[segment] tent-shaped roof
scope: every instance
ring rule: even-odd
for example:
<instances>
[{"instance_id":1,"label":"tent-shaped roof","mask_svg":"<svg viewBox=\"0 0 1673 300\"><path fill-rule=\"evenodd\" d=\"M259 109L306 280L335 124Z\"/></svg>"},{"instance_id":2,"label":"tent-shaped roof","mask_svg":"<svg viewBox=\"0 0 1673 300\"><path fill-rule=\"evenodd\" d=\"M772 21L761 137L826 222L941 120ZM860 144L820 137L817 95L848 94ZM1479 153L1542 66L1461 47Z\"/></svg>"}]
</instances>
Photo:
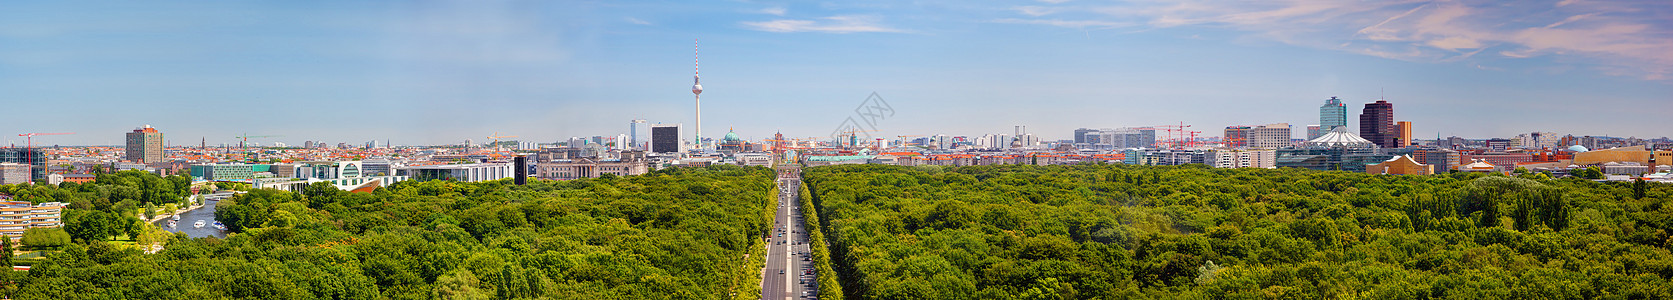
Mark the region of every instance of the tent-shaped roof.
<instances>
[{"instance_id":1,"label":"tent-shaped roof","mask_svg":"<svg viewBox=\"0 0 1673 300\"><path fill-rule=\"evenodd\" d=\"M1349 132L1345 127L1334 127L1331 132L1309 141L1308 145L1312 146L1333 147L1369 147L1374 146L1374 143Z\"/></svg>"}]
</instances>

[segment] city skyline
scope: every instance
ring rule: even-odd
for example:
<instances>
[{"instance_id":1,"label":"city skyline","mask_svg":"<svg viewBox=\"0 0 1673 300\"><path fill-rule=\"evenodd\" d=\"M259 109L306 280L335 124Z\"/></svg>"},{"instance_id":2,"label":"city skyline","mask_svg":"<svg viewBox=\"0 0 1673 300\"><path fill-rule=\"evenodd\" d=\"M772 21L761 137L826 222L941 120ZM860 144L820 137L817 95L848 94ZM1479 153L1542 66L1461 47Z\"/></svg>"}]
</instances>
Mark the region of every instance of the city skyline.
<instances>
[{"instance_id":1,"label":"city skyline","mask_svg":"<svg viewBox=\"0 0 1673 300\"><path fill-rule=\"evenodd\" d=\"M1094 4L1072 1L989 3L706 3L468 2L271 4L196 2L161 4L8 3L0 15L0 93L16 115L0 119L8 144L23 144L18 132L78 132L35 141L45 145L122 145L121 133L149 123L168 135L167 145L236 144L236 135L286 135L263 143L396 141L400 145L455 144L499 132L541 142L625 132L628 121L695 125L687 92L691 39L702 39L708 66L709 137L722 136L732 126L746 139L761 140L781 131L794 137L827 136L873 91L883 96L898 112L875 135L1004 133L1017 124L1048 140L1069 139L1074 128L1110 128L1185 123L1210 134L1230 125L1293 124L1295 134L1318 122L1318 104L1334 95L1351 109L1382 98L1396 104L1394 119L1414 122L1414 136L1508 137L1527 132L1650 138L1670 135L1673 87L1671 4L1646 1L1594 2L1530 2L1499 6L1452 2L1401 2L1361 7L1303 2L1204 5Z\"/></svg>"}]
</instances>

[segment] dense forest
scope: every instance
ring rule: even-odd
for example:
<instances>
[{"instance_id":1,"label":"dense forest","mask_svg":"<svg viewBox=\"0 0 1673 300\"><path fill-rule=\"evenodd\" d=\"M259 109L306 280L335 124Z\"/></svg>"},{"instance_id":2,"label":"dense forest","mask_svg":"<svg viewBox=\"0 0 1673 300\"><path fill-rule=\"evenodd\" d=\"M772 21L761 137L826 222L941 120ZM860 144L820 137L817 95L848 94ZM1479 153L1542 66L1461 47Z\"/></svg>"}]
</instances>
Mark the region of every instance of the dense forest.
<instances>
[{"instance_id":1,"label":"dense forest","mask_svg":"<svg viewBox=\"0 0 1673 300\"><path fill-rule=\"evenodd\" d=\"M235 233L224 239L168 237L165 249L155 255L107 242L105 236L90 235L54 249L29 272L8 272L4 292L16 299L433 299L750 299L758 297L763 240L773 208L773 172L765 168L716 167L660 170L647 175L570 181L533 181L522 187L503 181L464 183L448 181L404 182L366 194L344 192L321 183L298 193L259 189L220 202L216 215ZM88 218L131 214L118 208L132 198L131 191L101 183L82 188L72 184L60 187L38 186L24 189L25 200L56 196L72 203L68 231L78 233ZM135 199L137 207L152 203Z\"/></svg>"},{"instance_id":2,"label":"dense forest","mask_svg":"<svg viewBox=\"0 0 1673 300\"><path fill-rule=\"evenodd\" d=\"M848 299L914 299L1353 298L1390 299L1443 298L1488 299L1673 298L1673 257L1668 232L1673 229L1673 188L1663 184L1597 182L1574 178L1551 179L1542 174L1399 176L1283 169L1213 169L1201 166L1155 167L1110 165L1046 166L905 167L872 165L812 167L804 173Z\"/></svg>"}]
</instances>

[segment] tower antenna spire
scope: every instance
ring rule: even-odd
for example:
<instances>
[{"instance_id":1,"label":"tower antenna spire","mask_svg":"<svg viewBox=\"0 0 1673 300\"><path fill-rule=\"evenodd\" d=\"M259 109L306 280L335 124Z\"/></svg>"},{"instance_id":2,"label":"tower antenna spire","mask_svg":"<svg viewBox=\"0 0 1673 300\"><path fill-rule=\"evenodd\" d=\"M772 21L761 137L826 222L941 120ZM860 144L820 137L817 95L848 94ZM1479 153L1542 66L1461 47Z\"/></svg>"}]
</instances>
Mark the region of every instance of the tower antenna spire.
<instances>
[{"instance_id":1,"label":"tower antenna spire","mask_svg":"<svg viewBox=\"0 0 1673 300\"><path fill-rule=\"evenodd\" d=\"M698 53L698 48L697 39L694 39L694 84L691 91L694 93L694 98L696 122L696 127L694 133L694 141L697 145L699 149L703 148L703 143L701 139L701 114L700 95L702 91L702 87L700 83L700 67Z\"/></svg>"}]
</instances>

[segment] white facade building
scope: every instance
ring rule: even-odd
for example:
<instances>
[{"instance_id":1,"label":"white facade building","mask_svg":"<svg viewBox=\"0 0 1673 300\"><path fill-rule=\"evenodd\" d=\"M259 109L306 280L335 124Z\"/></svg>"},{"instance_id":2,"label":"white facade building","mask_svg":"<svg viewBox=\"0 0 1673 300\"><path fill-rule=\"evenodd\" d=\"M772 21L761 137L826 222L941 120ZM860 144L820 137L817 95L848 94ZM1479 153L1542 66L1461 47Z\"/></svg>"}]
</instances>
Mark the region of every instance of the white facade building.
<instances>
[{"instance_id":1,"label":"white facade building","mask_svg":"<svg viewBox=\"0 0 1673 300\"><path fill-rule=\"evenodd\" d=\"M1287 123L1276 123L1251 128L1248 133L1248 148L1273 149L1291 146L1292 142L1291 126Z\"/></svg>"},{"instance_id":2,"label":"white facade building","mask_svg":"<svg viewBox=\"0 0 1673 300\"><path fill-rule=\"evenodd\" d=\"M479 182L510 178L514 175L514 166L510 163L476 163L474 164L465 164L410 166L400 168L398 172L415 180L423 181L432 180L453 180L465 182Z\"/></svg>"}]
</instances>

